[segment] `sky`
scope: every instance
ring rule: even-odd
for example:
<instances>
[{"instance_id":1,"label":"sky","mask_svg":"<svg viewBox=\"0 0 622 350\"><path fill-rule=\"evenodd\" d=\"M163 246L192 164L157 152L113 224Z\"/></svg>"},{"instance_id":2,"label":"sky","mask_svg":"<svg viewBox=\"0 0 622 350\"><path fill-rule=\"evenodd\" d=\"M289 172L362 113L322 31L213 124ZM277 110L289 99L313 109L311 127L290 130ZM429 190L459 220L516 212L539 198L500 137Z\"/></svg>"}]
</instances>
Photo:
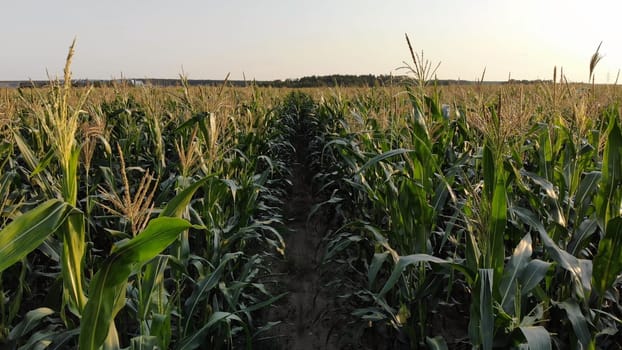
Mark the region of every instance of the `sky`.
<instances>
[{"instance_id":1,"label":"sky","mask_svg":"<svg viewBox=\"0 0 622 350\"><path fill-rule=\"evenodd\" d=\"M437 77L441 79L477 80L485 69L484 80L529 79L552 79L554 66L562 67L568 81L588 81L589 59L602 40L602 59L595 71L596 82L613 83L622 65L622 33L620 22L622 2L615 0L524 0L520 1L502 0L233 0L109 0L105 1L71 0L0 0L0 80L38 80L61 76L67 50L73 39L77 38L76 51L72 67L73 77L81 79L142 78L177 78L182 71L189 79L223 79L230 73L230 79L265 80L296 78L313 75L346 74L405 74L404 62L411 62L404 34L408 34L415 50L435 65L440 62Z\"/></svg>"}]
</instances>

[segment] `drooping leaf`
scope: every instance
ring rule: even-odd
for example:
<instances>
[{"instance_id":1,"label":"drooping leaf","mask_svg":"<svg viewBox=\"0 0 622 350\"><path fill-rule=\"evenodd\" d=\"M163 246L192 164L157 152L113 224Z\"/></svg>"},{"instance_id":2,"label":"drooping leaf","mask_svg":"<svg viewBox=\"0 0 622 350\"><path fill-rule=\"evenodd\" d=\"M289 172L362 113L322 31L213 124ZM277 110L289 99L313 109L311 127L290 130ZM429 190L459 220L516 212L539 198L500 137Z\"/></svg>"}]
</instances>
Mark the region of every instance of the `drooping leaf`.
<instances>
[{"instance_id":1,"label":"drooping leaf","mask_svg":"<svg viewBox=\"0 0 622 350\"><path fill-rule=\"evenodd\" d=\"M598 223L596 219L586 219L576 228L572 238L568 246L568 252L573 255L576 256L580 250L584 248L589 242L589 238L595 233L598 227Z\"/></svg>"},{"instance_id":2,"label":"drooping leaf","mask_svg":"<svg viewBox=\"0 0 622 350\"><path fill-rule=\"evenodd\" d=\"M387 259L389 255L388 251L381 253L376 253L372 259L368 272L368 289L372 289L374 282L379 271L381 267Z\"/></svg>"},{"instance_id":3,"label":"drooping leaf","mask_svg":"<svg viewBox=\"0 0 622 350\"><path fill-rule=\"evenodd\" d=\"M226 312L222 312L218 311L213 313L207 323L195 332L188 336L183 339L179 348L179 350L192 350L198 348L203 345L203 341L206 334L213 326L221 322L229 320L233 320L237 321L242 322L239 317L232 313Z\"/></svg>"},{"instance_id":4,"label":"drooping leaf","mask_svg":"<svg viewBox=\"0 0 622 350\"><path fill-rule=\"evenodd\" d=\"M190 202L195 192L212 177L208 176L191 185L183 190L172 199L168 203L162 211L159 216L162 217L181 217L184 211Z\"/></svg>"},{"instance_id":5,"label":"drooping leaf","mask_svg":"<svg viewBox=\"0 0 622 350\"><path fill-rule=\"evenodd\" d=\"M425 262L430 262L440 264L447 264L451 262L426 254L414 254L412 255L404 256L400 256L389 278L379 293L380 297L384 296L395 284L399 279L404 269L409 266L415 264Z\"/></svg>"},{"instance_id":6,"label":"drooping leaf","mask_svg":"<svg viewBox=\"0 0 622 350\"><path fill-rule=\"evenodd\" d=\"M546 196L545 199L546 203L550 206L550 218L555 222L564 228L566 225L566 219L562 210L559 203L559 196L554 184L550 180L532 173L525 171L521 171L522 175L527 177L530 179L541 188Z\"/></svg>"},{"instance_id":7,"label":"drooping leaf","mask_svg":"<svg viewBox=\"0 0 622 350\"><path fill-rule=\"evenodd\" d=\"M49 316L55 313L55 311L49 308L45 307L41 307L27 312L22 321L17 324L10 332L8 338L10 340L17 340L26 335L36 327L38 326L40 322L44 317Z\"/></svg>"},{"instance_id":8,"label":"drooping leaf","mask_svg":"<svg viewBox=\"0 0 622 350\"><path fill-rule=\"evenodd\" d=\"M540 238L551 258L563 268L571 273L580 293L588 293L591 289L591 283L588 272L583 270L586 266L577 258L561 248L550 238L543 225L529 209L515 207L510 210L518 215L517 217L526 224L535 229L536 229L539 234Z\"/></svg>"},{"instance_id":9,"label":"drooping leaf","mask_svg":"<svg viewBox=\"0 0 622 350\"><path fill-rule=\"evenodd\" d=\"M205 278L199 282L190 297L186 300L184 308L185 312L183 324L181 331L182 336L186 336L191 329L192 319L201 302L207 297L207 293L219 283L224 272L229 262L230 261L237 258L243 253L238 252L236 253L228 253L223 256L218 267Z\"/></svg>"},{"instance_id":10,"label":"drooping leaf","mask_svg":"<svg viewBox=\"0 0 622 350\"><path fill-rule=\"evenodd\" d=\"M566 251L558 247L548 235L549 234L540 234L540 237L551 258L563 268L571 273L579 289L578 292L583 293L588 293L591 289L591 281L582 264L580 260L570 254Z\"/></svg>"},{"instance_id":11,"label":"drooping leaf","mask_svg":"<svg viewBox=\"0 0 622 350\"><path fill-rule=\"evenodd\" d=\"M399 155L405 154L411 152L415 152L415 150L400 148L394 149L381 154L377 155L365 163L357 172L357 174L364 172L367 169L374 166L378 163L386 159Z\"/></svg>"},{"instance_id":12,"label":"drooping leaf","mask_svg":"<svg viewBox=\"0 0 622 350\"><path fill-rule=\"evenodd\" d=\"M532 252L532 245L531 236L528 232L523 238L515 249L513 254L506 266L503 273L502 279L499 286L499 290L501 297L500 303L505 311L513 315L514 301L515 292L518 287L518 278L523 272L530 260Z\"/></svg>"},{"instance_id":13,"label":"drooping leaf","mask_svg":"<svg viewBox=\"0 0 622 350\"><path fill-rule=\"evenodd\" d=\"M593 171L585 174L578 187L574 200L575 204L580 208L589 204L593 195L598 189L598 184L601 180L602 174L600 171Z\"/></svg>"},{"instance_id":14,"label":"drooping leaf","mask_svg":"<svg viewBox=\"0 0 622 350\"><path fill-rule=\"evenodd\" d=\"M545 277L551 265L551 263L543 261L538 259L535 259L530 261L519 276L519 281L521 285L521 294L525 295L535 288Z\"/></svg>"},{"instance_id":15,"label":"drooping leaf","mask_svg":"<svg viewBox=\"0 0 622 350\"><path fill-rule=\"evenodd\" d=\"M575 300L567 300L560 303L554 303L559 307L565 311L571 324L575 334L577 338L583 349L588 349L591 342L591 338L586 319L581 310L579 306Z\"/></svg>"},{"instance_id":16,"label":"drooping leaf","mask_svg":"<svg viewBox=\"0 0 622 350\"><path fill-rule=\"evenodd\" d=\"M166 217L160 217L150 221L144 231L118 248L105 260L100 269L93 278L90 285L90 298L86 305L81 322L79 343L82 350L97 350L104 342L107 337L114 318L119 309L120 300L124 303L124 295L128 278L132 272L136 271L144 264L158 255L175 240L182 231L189 229L192 225L183 219Z\"/></svg>"},{"instance_id":17,"label":"drooping leaf","mask_svg":"<svg viewBox=\"0 0 622 350\"><path fill-rule=\"evenodd\" d=\"M67 342L72 341L75 337L78 337L80 329L76 328L60 333L56 333L52 340L52 344L47 347L46 350L63 350L68 348Z\"/></svg>"},{"instance_id":18,"label":"drooping leaf","mask_svg":"<svg viewBox=\"0 0 622 350\"><path fill-rule=\"evenodd\" d=\"M57 199L53 199L45 202L33 209L19 216L0 231L0 272L27 256L32 251L42 244L47 237L58 229L65 220L68 214L70 207L65 203Z\"/></svg>"}]
</instances>

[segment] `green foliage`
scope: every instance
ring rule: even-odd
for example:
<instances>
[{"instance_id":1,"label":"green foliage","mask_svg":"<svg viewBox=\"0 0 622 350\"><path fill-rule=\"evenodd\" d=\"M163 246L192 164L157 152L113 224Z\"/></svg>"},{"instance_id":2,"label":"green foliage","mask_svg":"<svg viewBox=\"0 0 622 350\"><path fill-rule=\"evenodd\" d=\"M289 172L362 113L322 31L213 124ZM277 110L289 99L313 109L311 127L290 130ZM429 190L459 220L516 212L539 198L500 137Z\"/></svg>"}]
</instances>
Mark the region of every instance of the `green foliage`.
<instances>
[{"instance_id":1,"label":"green foliage","mask_svg":"<svg viewBox=\"0 0 622 350\"><path fill-rule=\"evenodd\" d=\"M139 271L144 264L158 255L175 240L181 232L191 227L190 223L182 219L174 218L158 218L151 221L145 230L129 241L121 242L107 259L103 262L102 266L92 279L90 286L89 300L86 305L81 322L81 328L79 345L81 349L98 349L105 341L111 327L115 316L124 305L127 280L131 273Z\"/></svg>"},{"instance_id":2,"label":"green foliage","mask_svg":"<svg viewBox=\"0 0 622 350\"><path fill-rule=\"evenodd\" d=\"M65 203L55 199L47 201L19 216L0 231L0 272L25 258L28 254L41 245L46 238L60 227L65 220L70 211L69 206Z\"/></svg>"},{"instance_id":3,"label":"green foliage","mask_svg":"<svg viewBox=\"0 0 622 350\"><path fill-rule=\"evenodd\" d=\"M257 312L274 304L287 292L272 284L270 265L284 254L282 199L289 193L292 163L304 164L319 200L308 217L329 211L340 228L328 232L322 245L322 263L338 272L325 277L327 288L340 288L340 307L357 319L347 324L360 334L384 327L394 348L403 340L413 349L442 349L462 346L443 325L448 324L475 348L614 348L619 345L620 307L622 172L622 138L619 109L615 104L601 106L577 93L573 104L560 108L558 86L551 94L546 84L524 93L521 87L506 86L486 97L483 85L449 97L426 77L434 67L415 54L412 70L423 78L399 92L390 88L282 92L250 86L243 88L192 88L186 80L178 89L133 88L122 85L106 90L76 90L57 82L48 89L21 91L12 116L15 127L0 130L7 138L0 150L0 202L1 340L11 348L115 347L134 348L249 348L259 332L275 324L262 324Z\"/></svg>"},{"instance_id":4,"label":"green foliage","mask_svg":"<svg viewBox=\"0 0 622 350\"><path fill-rule=\"evenodd\" d=\"M474 106L457 106L455 116L445 118L439 108L441 98L436 89L408 86L405 92L410 109L383 108L381 101L361 97L326 99L318 108L318 124L323 125L323 135L316 137L322 148L319 173L316 177L319 187L331 194L329 204L341 215L344 226L329 237L325 258L332 263L345 262L354 273L364 276L363 281L338 281L362 290L349 296L361 321L388 324L409 338L411 348L438 348L441 331L430 326L436 322L446 322L444 313L469 312L468 335L473 346L489 349L519 347L550 349L554 346L575 346L577 341L584 348L615 343L613 335L619 331L619 299L612 292L619 284L618 252L622 245L617 239L620 207L617 144L621 139L618 108L606 107L604 111L605 139L599 140L600 131L585 129L599 124L581 120L584 130L574 130L558 114L527 128L523 135L509 130L504 98L500 92L495 102ZM461 286L468 286L467 301L456 302ZM468 114L483 113L475 120L484 124L474 128ZM439 312L447 303L453 307Z\"/></svg>"}]
</instances>

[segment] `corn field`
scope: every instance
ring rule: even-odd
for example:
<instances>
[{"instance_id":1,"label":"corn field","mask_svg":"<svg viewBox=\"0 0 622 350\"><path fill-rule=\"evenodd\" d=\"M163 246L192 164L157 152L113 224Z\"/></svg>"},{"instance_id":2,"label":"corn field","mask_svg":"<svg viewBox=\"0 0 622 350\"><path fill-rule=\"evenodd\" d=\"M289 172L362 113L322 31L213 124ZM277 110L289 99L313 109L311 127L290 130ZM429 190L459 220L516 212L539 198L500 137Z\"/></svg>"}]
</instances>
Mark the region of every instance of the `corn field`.
<instances>
[{"instance_id":1,"label":"corn field","mask_svg":"<svg viewBox=\"0 0 622 350\"><path fill-rule=\"evenodd\" d=\"M437 87L428 79L432 70L413 55L412 80L390 87L291 90L253 87L191 87L183 81L177 88L135 87L119 84L112 87L80 88L71 87L71 48L63 81L53 81L50 87L0 91L0 343L3 349L292 349L302 328L322 324L317 347L333 349L622 349L622 301L622 122L618 87L570 84L561 79L535 85L511 84ZM305 309L286 311L297 292L291 289L313 275L313 294L299 299ZM318 259L292 273L292 247L317 252ZM307 247L298 234L311 226L319 238ZM307 201L290 200L302 185Z\"/></svg>"}]
</instances>

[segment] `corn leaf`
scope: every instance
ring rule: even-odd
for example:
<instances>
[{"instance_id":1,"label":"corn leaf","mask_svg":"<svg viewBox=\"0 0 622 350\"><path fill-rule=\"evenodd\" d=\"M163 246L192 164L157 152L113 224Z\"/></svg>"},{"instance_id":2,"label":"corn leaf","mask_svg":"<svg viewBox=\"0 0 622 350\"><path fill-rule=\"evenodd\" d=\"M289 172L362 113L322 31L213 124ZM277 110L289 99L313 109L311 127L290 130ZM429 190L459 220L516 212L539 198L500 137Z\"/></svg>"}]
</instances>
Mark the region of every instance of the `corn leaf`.
<instances>
[{"instance_id":1,"label":"corn leaf","mask_svg":"<svg viewBox=\"0 0 622 350\"><path fill-rule=\"evenodd\" d=\"M529 262L532 254L532 245L531 236L528 232L523 238L515 249L513 254L506 266L500 284L501 305L506 312L513 314L515 292L518 287L518 276L522 274L525 268Z\"/></svg>"},{"instance_id":2,"label":"corn leaf","mask_svg":"<svg viewBox=\"0 0 622 350\"><path fill-rule=\"evenodd\" d=\"M19 216L0 231L0 272L27 256L32 251L42 244L49 235L58 229L65 220L69 211L69 206L65 203L57 199L53 199L45 202L33 209Z\"/></svg>"},{"instance_id":3,"label":"corn leaf","mask_svg":"<svg viewBox=\"0 0 622 350\"><path fill-rule=\"evenodd\" d=\"M79 344L81 350L96 350L104 343L116 314L119 310L115 306L124 295L128 278L132 272L136 271L144 264L158 255L175 240L182 231L189 229L192 225L183 219L166 217L151 220L145 229L134 238L122 245L105 260L101 268L92 279L90 287L90 298L86 305L81 322Z\"/></svg>"},{"instance_id":4,"label":"corn leaf","mask_svg":"<svg viewBox=\"0 0 622 350\"><path fill-rule=\"evenodd\" d=\"M622 184L622 131L619 125L617 113L611 113L607 130L607 139L603 153L602 168L602 175L600 188L601 190L594 200L599 222L603 231L607 231L605 226L612 217L620 216L620 206L622 198L622 194L620 188Z\"/></svg>"},{"instance_id":5,"label":"corn leaf","mask_svg":"<svg viewBox=\"0 0 622 350\"><path fill-rule=\"evenodd\" d=\"M404 269L409 266L415 264L425 262L429 262L441 264L446 264L450 262L427 254L414 254L412 255L404 256L400 256L389 278L382 289L379 293L380 297L384 296L395 284L399 279Z\"/></svg>"},{"instance_id":6,"label":"corn leaf","mask_svg":"<svg viewBox=\"0 0 622 350\"><path fill-rule=\"evenodd\" d=\"M415 152L415 150L400 148L398 149L394 149L381 154L375 156L364 164L357 172L358 175L363 172L367 169L374 166L378 163L384 160L395 156L404 154L412 152Z\"/></svg>"},{"instance_id":7,"label":"corn leaf","mask_svg":"<svg viewBox=\"0 0 622 350\"><path fill-rule=\"evenodd\" d=\"M521 326L520 329L528 343L529 350L548 350L552 349L552 345L550 335L548 331L544 327L540 326Z\"/></svg>"},{"instance_id":8,"label":"corn leaf","mask_svg":"<svg viewBox=\"0 0 622 350\"><path fill-rule=\"evenodd\" d=\"M579 185L574 199L575 205L584 211L586 207L591 203L591 199L594 194L598 189L598 184L602 177L602 173L598 171L593 171L585 174Z\"/></svg>"},{"instance_id":9,"label":"corn leaf","mask_svg":"<svg viewBox=\"0 0 622 350\"><path fill-rule=\"evenodd\" d=\"M534 213L529 210L524 208L515 207L511 209L521 221L536 230L539 234L540 238L551 258L563 268L571 273L577 286L577 292L584 295L591 290L591 275L589 265L589 261L585 261L577 258L559 247L550 237L546 231L543 224L539 220Z\"/></svg>"},{"instance_id":10,"label":"corn leaf","mask_svg":"<svg viewBox=\"0 0 622 350\"><path fill-rule=\"evenodd\" d=\"M71 213L63 225L59 230L61 233L63 242L61 260L63 282L66 301L70 310L76 315L80 316L87 300L83 287L83 274L84 254L86 247L85 238L84 215L79 212Z\"/></svg>"},{"instance_id":11,"label":"corn leaf","mask_svg":"<svg viewBox=\"0 0 622 350\"><path fill-rule=\"evenodd\" d=\"M494 335L494 310L493 305L494 301L492 293L493 287L494 269L479 269L480 281L480 301L479 305L480 309L479 311L480 321L480 337L483 350L491 350L493 345Z\"/></svg>"},{"instance_id":12,"label":"corn leaf","mask_svg":"<svg viewBox=\"0 0 622 350\"><path fill-rule=\"evenodd\" d=\"M483 149L483 155L482 163L483 167L484 189L486 195L486 199L490 202L492 202L493 196L493 190L495 186L495 165L494 156L490 146L487 142Z\"/></svg>"},{"instance_id":13,"label":"corn leaf","mask_svg":"<svg viewBox=\"0 0 622 350\"><path fill-rule=\"evenodd\" d=\"M372 259L372 261L368 270L368 289L373 289L373 284L379 271L381 267L387 259L389 255L388 251L381 253L375 253Z\"/></svg>"},{"instance_id":14,"label":"corn leaf","mask_svg":"<svg viewBox=\"0 0 622 350\"><path fill-rule=\"evenodd\" d=\"M40 321L45 317L54 314L54 310L46 307L41 307L27 312L22 321L15 326L11 331L8 336L8 340L17 340L24 336L38 326Z\"/></svg>"},{"instance_id":15,"label":"corn leaf","mask_svg":"<svg viewBox=\"0 0 622 350\"><path fill-rule=\"evenodd\" d=\"M68 342L72 341L73 339L79 335L80 328L76 328L74 329L68 330L60 333L56 333L53 339L51 344L45 350L64 350L68 348Z\"/></svg>"},{"instance_id":16,"label":"corn leaf","mask_svg":"<svg viewBox=\"0 0 622 350\"><path fill-rule=\"evenodd\" d=\"M158 300L158 291L164 280L164 273L168 265L168 257L161 255L146 264L142 278L142 284L140 296L140 301L138 304L138 315L140 320L146 320L149 312L152 298Z\"/></svg>"},{"instance_id":17,"label":"corn leaf","mask_svg":"<svg viewBox=\"0 0 622 350\"><path fill-rule=\"evenodd\" d=\"M181 335L186 336L190 330L193 316L200 304L207 296L209 291L219 283L226 268L228 262L238 257L243 253L238 252L236 253L228 253L224 255L218 267L206 278L199 282L192 294L185 302L185 317Z\"/></svg>"},{"instance_id":18,"label":"corn leaf","mask_svg":"<svg viewBox=\"0 0 622 350\"><path fill-rule=\"evenodd\" d=\"M159 216L162 217L181 217L184 211L190 202L195 192L212 177L207 176L186 188L178 194L171 200L168 203L162 211Z\"/></svg>"},{"instance_id":19,"label":"corn leaf","mask_svg":"<svg viewBox=\"0 0 622 350\"><path fill-rule=\"evenodd\" d=\"M215 325L221 322L228 320L234 320L242 322L240 318L233 313L225 312L214 312L211 316L207 323L197 331L192 333L191 335L183 339L179 348L179 350L190 350L195 349L203 345L203 340L209 330Z\"/></svg>"},{"instance_id":20,"label":"corn leaf","mask_svg":"<svg viewBox=\"0 0 622 350\"><path fill-rule=\"evenodd\" d=\"M575 300L567 300L560 303L554 303L559 307L565 311L572 326L575 335L580 344L582 349L588 349L591 342L591 338L586 319L581 310L579 306Z\"/></svg>"},{"instance_id":21,"label":"corn leaf","mask_svg":"<svg viewBox=\"0 0 622 350\"><path fill-rule=\"evenodd\" d=\"M622 217L617 217L608 221L605 235L600 241L598 247L598 251L593 261L593 270L592 283L596 292L601 296L611 287L622 270Z\"/></svg>"},{"instance_id":22,"label":"corn leaf","mask_svg":"<svg viewBox=\"0 0 622 350\"><path fill-rule=\"evenodd\" d=\"M445 340L442 336L438 336L436 337L426 337L426 345L427 345L429 349L436 350L446 350L449 348L448 347Z\"/></svg>"},{"instance_id":23,"label":"corn leaf","mask_svg":"<svg viewBox=\"0 0 622 350\"><path fill-rule=\"evenodd\" d=\"M523 270L519 277L519 282L521 286L521 294L525 295L535 288L542 280L546 275L549 269L552 264L538 259L533 259L535 260L531 260Z\"/></svg>"},{"instance_id":24,"label":"corn leaf","mask_svg":"<svg viewBox=\"0 0 622 350\"><path fill-rule=\"evenodd\" d=\"M495 271L495 276L500 279L502 275L505 256L504 236L507 219L507 210L506 187L503 175L498 173L492 198L491 219L489 231L490 237L490 251L486 253L490 255L489 259L490 265L486 268L493 268Z\"/></svg>"}]
</instances>

